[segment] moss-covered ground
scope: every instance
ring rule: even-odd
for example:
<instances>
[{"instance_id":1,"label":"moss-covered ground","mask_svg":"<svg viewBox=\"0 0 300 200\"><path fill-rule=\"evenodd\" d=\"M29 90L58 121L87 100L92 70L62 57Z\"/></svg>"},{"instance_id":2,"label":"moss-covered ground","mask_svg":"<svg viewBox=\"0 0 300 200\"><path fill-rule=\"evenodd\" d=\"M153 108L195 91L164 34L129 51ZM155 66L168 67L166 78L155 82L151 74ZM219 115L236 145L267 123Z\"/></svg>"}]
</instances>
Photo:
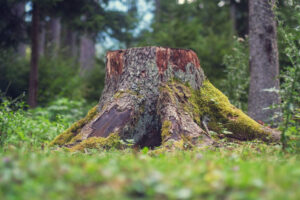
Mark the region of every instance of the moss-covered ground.
<instances>
[{"instance_id":1,"label":"moss-covered ground","mask_svg":"<svg viewBox=\"0 0 300 200\"><path fill-rule=\"evenodd\" d=\"M138 151L128 149L123 151L115 150L90 151L71 153L63 150L47 149L42 150L28 147L16 148L9 146L0 151L0 199L113 199L286 199L299 199L300 193L300 156L295 154L282 154L279 146L269 146L262 144L245 143L242 145L230 144L226 147L188 151L159 152L146 149Z\"/></svg>"}]
</instances>

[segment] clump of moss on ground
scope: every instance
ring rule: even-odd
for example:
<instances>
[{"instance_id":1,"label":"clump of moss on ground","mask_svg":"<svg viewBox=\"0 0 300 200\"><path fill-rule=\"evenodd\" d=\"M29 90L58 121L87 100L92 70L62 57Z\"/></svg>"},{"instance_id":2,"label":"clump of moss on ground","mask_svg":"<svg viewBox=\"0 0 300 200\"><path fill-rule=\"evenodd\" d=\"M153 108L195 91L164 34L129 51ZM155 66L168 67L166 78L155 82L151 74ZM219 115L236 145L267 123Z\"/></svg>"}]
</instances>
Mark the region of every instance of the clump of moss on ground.
<instances>
[{"instance_id":1,"label":"clump of moss on ground","mask_svg":"<svg viewBox=\"0 0 300 200\"><path fill-rule=\"evenodd\" d=\"M117 149L121 147L122 145L120 138L118 134L119 133L111 133L107 138L99 137L92 137L88 138L80 143L74 146L70 149L71 152L78 151L84 151L84 149L102 149L100 148L107 149L115 148Z\"/></svg>"},{"instance_id":2,"label":"clump of moss on ground","mask_svg":"<svg viewBox=\"0 0 300 200\"><path fill-rule=\"evenodd\" d=\"M98 106L96 106L92 108L84 118L76 122L69 128L65 131L56 137L50 144L50 146L57 145L63 145L68 143L72 138L78 134L85 124L92 120L96 115L98 112Z\"/></svg>"},{"instance_id":3,"label":"clump of moss on ground","mask_svg":"<svg viewBox=\"0 0 300 200\"><path fill-rule=\"evenodd\" d=\"M216 88L207 80L205 80L200 90L195 90L191 89L192 93L190 100L192 103L197 113L201 118L206 117L210 120L208 124L209 129L217 132L225 128L232 133L231 136L238 139L247 140L257 138L267 140L270 135L263 127L240 110L231 104L226 96L220 91Z\"/></svg>"}]
</instances>

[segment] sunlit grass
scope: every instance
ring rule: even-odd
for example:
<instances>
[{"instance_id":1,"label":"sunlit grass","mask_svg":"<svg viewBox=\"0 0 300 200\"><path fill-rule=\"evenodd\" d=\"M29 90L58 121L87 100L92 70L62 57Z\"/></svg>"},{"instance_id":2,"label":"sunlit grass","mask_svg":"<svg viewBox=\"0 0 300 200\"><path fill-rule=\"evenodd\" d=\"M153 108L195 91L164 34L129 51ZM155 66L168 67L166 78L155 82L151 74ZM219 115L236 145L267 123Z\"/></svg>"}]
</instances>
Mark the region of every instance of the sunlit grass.
<instances>
[{"instance_id":1,"label":"sunlit grass","mask_svg":"<svg viewBox=\"0 0 300 200\"><path fill-rule=\"evenodd\" d=\"M297 154L282 154L279 146L269 146L262 144L248 144L241 145L232 144L227 147L208 149L159 153L145 149L138 151L132 150L88 151L84 153L71 153L53 149L31 149L27 147L17 149L11 145L0 152L0 199L127 199L139 198L152 199L286 199L297 199L300 195L300 158Z\"/></svg>"}]
</instances>

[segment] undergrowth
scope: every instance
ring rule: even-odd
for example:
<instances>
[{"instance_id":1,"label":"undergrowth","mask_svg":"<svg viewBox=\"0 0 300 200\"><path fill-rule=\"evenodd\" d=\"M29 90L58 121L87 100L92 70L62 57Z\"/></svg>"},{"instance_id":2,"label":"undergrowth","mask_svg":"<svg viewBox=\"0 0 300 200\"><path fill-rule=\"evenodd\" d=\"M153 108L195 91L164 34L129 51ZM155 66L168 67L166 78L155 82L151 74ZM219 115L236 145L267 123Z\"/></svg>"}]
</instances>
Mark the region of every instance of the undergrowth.
<instances>
[{"instance_id":1,"label":"undergrowth","mask_svg":"<svg viewBox=\"0 0 300 200\"><path fill-rule=\"evenodd\" d=\"M83 116L87 109L84 101L73 101L66 99L60 99L50 103L48 107L41 108L41 107L32 110L28 110L26 105L21 99L10 100L2 96L0 99L0 142L1 146L12 145L20 146L24 145L33 146L38 146L46 144L52 140L61 132L67 128L70 124Z\"/></svg>"}]
</instances>

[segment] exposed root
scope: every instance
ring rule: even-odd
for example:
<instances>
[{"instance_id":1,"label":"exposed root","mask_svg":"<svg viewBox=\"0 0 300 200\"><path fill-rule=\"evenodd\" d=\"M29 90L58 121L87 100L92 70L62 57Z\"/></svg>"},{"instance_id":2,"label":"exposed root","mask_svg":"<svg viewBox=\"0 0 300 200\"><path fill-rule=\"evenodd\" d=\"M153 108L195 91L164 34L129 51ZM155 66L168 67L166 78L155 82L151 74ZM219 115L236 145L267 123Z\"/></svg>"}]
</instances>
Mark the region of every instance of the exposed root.
<instances>
[{"instance_id":1,"label":"exposed root","mask_svg":"<svg viewBox=\"0 0 300 200\"><path fill-rule=\"evenodd\" d=\"M64 145L66 144L74 138L86 124L92 120L97 115L98 111L98 106L96 106L92 108L84 118L76 122L69 128L65 131L56 137L50 144L50 146L57 145Z\"/></svg>"}]
</instances>

